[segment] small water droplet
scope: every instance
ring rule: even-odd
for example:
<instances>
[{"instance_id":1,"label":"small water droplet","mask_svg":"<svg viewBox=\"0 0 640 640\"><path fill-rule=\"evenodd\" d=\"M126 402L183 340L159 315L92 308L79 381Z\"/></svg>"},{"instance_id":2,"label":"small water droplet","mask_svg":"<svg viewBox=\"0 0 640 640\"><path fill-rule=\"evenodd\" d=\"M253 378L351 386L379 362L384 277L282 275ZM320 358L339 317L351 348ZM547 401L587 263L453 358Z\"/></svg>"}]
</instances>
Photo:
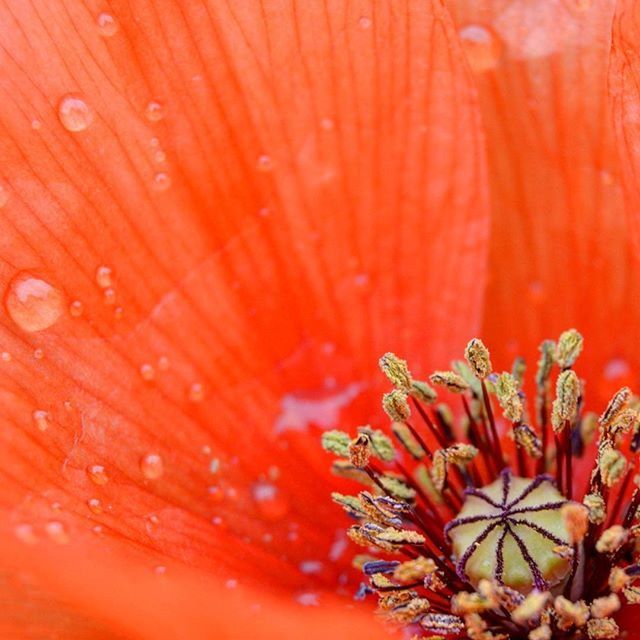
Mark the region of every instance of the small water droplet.
<instances>
[{"instance_id":1,"label":"small water droplet","mask_svg":"<svg viewBox=\"0 0 640 640\"><path fill-rule=\"evenodd\" d=\"M140 366L140 374L142 378L146 381L150 381L154 380L155 376L155 369L150 363L146 363Z\"/></svg>"},{"instance_id":2,"label":"small water droplet","mask_svg":"<svg viewBox=\"0 0 640 640\"><path fill-rule=\"evenodd\" d=\"M164 566L156 566L154 569L154 573L157 575L161 576L165 574L167 570L168 569Z\"/></svg>"},{"instance_id":3,"label":"small water droplet","mask_svg":"<svg viewBox=\"0 0 640 640\"><path fill-rule=\"evenodd\" d=\"M235 589L238 585L238 580L234 579L228 579L225 583L225 587L228 589Z\"/></svg>"},{"instance_id":4,"label":"small water droplet","mask_svg":"<svg viewBox=\"0 0 640 640\"><path fill-rule=\"evenodd\" d=\"M2 361L5 362L10 362L12 359L12 357L10 353L5 351L3 351L1 355Z\"/></svg>"},{"instance_id":5,"label":"small water droplet","mask_svg":"<svg viewBox=\"0 0 640 640\"><path fill-rule=\"evenodd\" d=\"M96 270L95 278L96 282L100 288L105 289L110 287L114 284L112 278L113 274L112 270L109 266L101 265Z\"/></svg>"},{"instance_id":6,"label":"small water droplet","mask_svg":"<svg viewBox=\"0 0 640 640\"><path fill-rule=\"evenodd\" d=\"M123 319L122 318L124 314L124 311L122 307L116 307L114 310L114 318L117 320Z\"/></svg>"},{"instance_id":7,"label":"small water droplet","mask_svg":"<svg viewBox=\"0 0 640 640\"><path fill-rule=\"evenodd\" d=\"M361 29L365 30L369 29L372 25L372 21L369 17L365 16L361 16L358 21L358 25Z\"/></svg>"},{"instance_id":8,"label":"small water droplet","mask_svg":"<svg viewBox=\"0 0 640 640\"><path fill-rule=\"evenodd\" d=\"M93 483L100 486L105 485L109 479L106 471L103 465L95 464L87 467L86 471L88 476Z\"/></svg>"},{"instance_id":9,"label":"small water droplet","mask_svg":"<svg viewBox=\"0 0 640 640\"><path fill-rule=\"evenodd\" d=\"M210 461L209 465L209 469L210 473L214 474L218 473L218 472L220 468L220 460L216 458Z\"/></svg>"},{"instance_id":10,"label":"small water droplet","mask_svg":"<svg viewBox=\"0 0 640 640\"><path fill-rule=\"evenodd\" d=\"M155 161L155 162L160 163L164 162L166 159L166 154L163 150L159 150L154 153L153 157Z\"/></svg>"},{"instance_id":11,"label":"small water droplet","mask_svg":"<svg viewBox=\"0 0 640 640\"><path fill-rule=\"evenodd\" d=\"M9 315L18 326L25 331L32 332L43 330L53 325L63 313L65 305L64 296L60 290L44 280L28 272L19 272L10 282L5 297L5 306Z\"/></svg>"},{"instance_id":12,"label":"small water droplet","mask_svg":"<svg viewBox=\"0 0 640 640\"><path fill-rule=\"evenodd\" d=\"M60 512L62 510L62 506L60 502L52 502L50 506L52 510L56 512Z\"/></svg>"},{"instance_id":13,"label":"small water droplet","mask_svg":"<svg viewBox=\"0 0 640 640\"><path fill-rule=\"evenodd\" d=\"M69 537L64 524L58 521L51 521L45 524L45 531L49 538L54 542L58 544L67 544L69 541Z\"/></svg>"},{"instance_id":14,"label":"small water droplet","mask_svg":"<svg viewBox=\"0 0 640 640\"><path fill-rule=\"evenodd\" d=\"M31 123L31 128L35 131L36 131L40 130L42 126L42 122L38 119L33 119Z\"/></svg>"},{"instance_id":15,"label":"small water droplet","mask_svg":"<svg viewBox=\"0 0 640 640\"><path fill-rule=\"evenodd\" d=\"M322 572L323 566L323 562L316 560L307 560L300 562L299 567L300 571L304 574L309 575L316 575Z\"/></svg>"},{"instance_id":16,"label":"small water droplet","mask_svg":"<svg viewBox=\"0 0 640 640\"><path fill-rule=\"evenodd\" d=\"M37 538L34 532L32 525L24 523L16 526L14 532L17 538L22 542L28 544L34 544L37 542Z\"/></svg>"},{"instance_id":17,"label":"small water droplet","mask_svg":"<svg viewBox=\"0 0 640 640\"><path fill-rule=\"evenodd\" d=\"M110 287L105 289L103 293L103 302L107 305L114 305L117 298L115 290Z\"/></svg>"},{"instance_id":18,"label":"small water droplet","mask_svg":"<svg viewBox=\"0 0 640 640\"><path fill-rule=\"evenodd\" d=\"M274 521L282 519L288 513L289 507L288 501L281 495L280 490L273 484L268 482L260 481L253 485L252 490L252 497L257 506L260 513L266 520Z\"/></svg>"},{"instance_id":19,"label":"small water droplet","mask_svg":"<svg viewBox=\"0 0 640 640\"><path fill-rule=\"evenodd\" d=\"M91 512L97 515L102 513L103 509L101 500L97 498L92 498L87 501L88 508L92 511Z\"/></svg>"},{"instance_id":20,"label":"small water droplet","mask_svg":"<svg viewBox=\"0 0 640 640\"><path fill-rule=\"evenodd\" d=\"M103 533L103 526L101 525L96 525L92 527L92 531L97 535L99 535Z\"/></svg>"},{"instance_id":21,"label":"small water droplet","mask_svg":"<svg viewBox=\"0 0 640 640\"><path fill-rule=\"evenodd\" d=\"M68 131L75 132L79 132L87 129L93 121L93 113L83 98L75 94L66 94L60 101L58 107L58 115L62 124Z\"/></svg>"},{"instance_id":22,"label":"small water droplet","mask_svg":"<svg viewBox=\"0 0 640 640\"><path fill-rule=\"evenodd\" d=\"M44 358L44 351L40 348L36 348L33 353L33 357L38 360L40 360Z\"/></svg>"},{"instance_id":23,"label":"small water droplet","mask_svg":"<svg viewBox=\"0 0 640 640\"><path fill-rule=\"evenodd\" d=\"M164 371L168 370L170 366L170 362L168 357L166 356L161 356L158 360L158 368L163 371Z\"/></svg>"},{"instance_id":24,"label":"small water droplet","mask_svg":"<svg viewBox=\"0 0 640 640\"><path fill-rule=\"evenodd\" d=\"M43 432L47 430L49 426L50 417L47 411L41 410L35 410L32 415L34 424L39 430Z\"/></svg>"},{"instance_id":25,"label":"small water droplet","mask_svg":"<svg viewBox=\"0 0 640 640\"><path fill-rule=\"evenodd\" d=\"M189 400L192 402L199 402L203 400L204 396L204 389L202 383L196 382L190 386L188 394Z\"/></svg>"},{"instance_id":26,"label":"small water droplet","mask_svg":"<svg viewBox=\"0 0 640 640\"><path fill-rule=\"evenodd\" d=\"M140 461L140 469L145 478L152 480L160 478L163 474L164 468L163 461L160 455L155 453L147 453Z\"/></svg>"},{"instance_id":27,"label":"small water droplet","mask_svg":"<svg viewBox=\"0 0 640 640\"><path fill-rule=\"evenodd\" d=\"M318 594L310 592L299 593L295 598L297 602L303 606L319 606Z\"/></svg>"},{"instance_id":28,"label":"small water droplet","mask_svg":"<svg viewBox=\"0 0 640 640\"><path fill-rule=\"evenodd\" d=\"M502 54L502 43L498 36L487 26L476 24L471 24L465 26L460 29L459 33L463 49L466 55L470 66L473 71L479 73L495 68L499 61Z\"/></svg>"},{"instance_id":29,"label":"small water droplet","mask_svg":"<svg viewBox=\"0 0 640 640\"><path fill-rule=\"evenodd\" d=\"M147 105L145 109L145 116L149 121L154 122L160 121L164 116L164 109L163 105L159 102L155 101L150 101Z\"/></svg>"},{"instance_id":30,"label":"small water droplet","mask_svg":"<svg viewBox=\"0 0 640 640\"><path fill-rule=\"evenodd\" d=\"M72 317L79 317L82 315L84 307L82 302L78 300L74 300L69 307L69 312Z\"/></svg>"},{"instance_id":31,"label":"small water droplet","mask_svg":"<svg viewBox=\"0 0 640 640\"><path fill-rule=\"evenodd\" d=\"M163 172L161 172L154 175L153 184L155 190L160 191L164 191L168 189L171 185L172 181L169 175Z\"/></svg>"},{"instance_id":32,"label":"small water droplet","mask_svg":"<svg viewBox=\"0 0 640 640\"><path fill-rule=\"evenodd\" d=\"M325 131L332 131L335 127L335 123L333 119L331 118L326 117L321 119L320 124L321 128Z\"/></svg>"},{"instance_id":33,"label":"small water droplet","mask_svg":"<svg viewBox=\"0 0 640 640\"><path fill-rule=\"evenodd\" d=\"M0 208L4 207L7 204L9 197L8 191L6 190L4 186L0 185Z\"/></svg>"},{"instance_id":34,"label":"small water droplet","mask_svg":"<svg viewBox=\"0 0 640 640\"><path fill-rule=\"evenodd\" d=\"M211 520L212 524L216 525L214 526L218 526L222 525L223 521L222 517L218 516L214 516Z\"/></svg>"},{"instance_id":35,"label":"small water droplet","mask_svg":"<svg viewBox=\"0 0 640 640\"><path fill-rule=\"evenodd\" d=\"M116 34L119 30L119 25L116 19L110 14L103 12L98 15L97 20L99 34L104 37L110 37Z\"/></svg>"},{"instance_id":36,"label":"small water droplet","mask_svg":"<svg viewBox=\"0 0 640 640\"><path fill-rule=\"evenodd\" d=\"M274 166L273 159L268 155L264 154L260 155L257 161L257 166L258 170L264 172L268 172L272 170Z\"/></svg>"}]
</instances>

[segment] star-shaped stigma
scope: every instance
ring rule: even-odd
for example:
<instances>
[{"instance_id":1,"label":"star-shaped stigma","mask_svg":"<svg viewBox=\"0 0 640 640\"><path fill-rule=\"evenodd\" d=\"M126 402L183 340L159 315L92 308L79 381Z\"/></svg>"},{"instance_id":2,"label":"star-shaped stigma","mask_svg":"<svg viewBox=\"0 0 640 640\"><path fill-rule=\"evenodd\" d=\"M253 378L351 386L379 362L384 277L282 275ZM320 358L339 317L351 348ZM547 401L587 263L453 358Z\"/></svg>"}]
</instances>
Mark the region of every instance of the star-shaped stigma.
<instances>
[{"instance_id":1,"label":"star-shaped stigma","mask_svg":"<svg viewBox=\"0 0 640 640\"><path fill-rule=\"evenodd\" d=\"M565 547L569 540L560 510L567 501L557 489L551 476L540 475L532 479L515 477L505 468L495 482L483 488L470 488L466 490L464 504L457 518L445 525L445 533L451 541L457 560L455 569L461 578L476 584L482 578L495 579L501 584L521 589L533 588L547 590L551 583L560 581L567 572L569 563L553 550L558 547Z\"/></svg>"}]
</instances>

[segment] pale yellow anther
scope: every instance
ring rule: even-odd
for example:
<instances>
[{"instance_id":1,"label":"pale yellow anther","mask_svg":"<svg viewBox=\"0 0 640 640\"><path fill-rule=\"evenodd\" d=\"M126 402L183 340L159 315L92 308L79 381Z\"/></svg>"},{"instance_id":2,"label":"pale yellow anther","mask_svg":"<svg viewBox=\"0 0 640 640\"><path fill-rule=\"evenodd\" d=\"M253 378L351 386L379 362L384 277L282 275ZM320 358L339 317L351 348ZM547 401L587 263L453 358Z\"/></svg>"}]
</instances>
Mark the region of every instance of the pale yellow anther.
<instances>
[{"instance_id":1,"label":"pale yellow anther","mask_svg":"<svg viewBox=\"0 0 640 640\"><path fill-rule=\"evenodd\" d=\"M618 550L626 541L628 537L628 531L620 525L614 525L603 531L596 543L596 550L600 553L612 553Z\"/></svg>"},{"instance_id":2,"label":"pale yellow anther","mask_svg":"<svg viewBox=\"0 0 640 640\"><path fill-rule=\"evenodd\" d=\"M543 592L534 590L524 600L511 614L513 621L519 624L526 623L537 620L552 595L548 591Z\"/></svg>"},{"instance_id":3,"label":"pale yellow anther","mask_svg":"<svg viewBox=\"0 0 640 640\"><path fill-rule=\"evenodd\" d=\"M589 608L583 600L573 602L562 596L557 596L554 602L554 607L558 620L558 625L560 629L567 630L573 626L580 627L586 624L590 614Z\"/></svg>"},{"instance_id":4,"label":"pale yellow anther","mask_svg":"<svg viewBox=\"0 0 640 640\"><path fill-rule=\"evenodd\" d=\"M514 377L509 373L503 373L499 375L495 385L495 392L504 414L505 418L513 422L521 422L523 414L523 405L518 393L518 385Z\"/></svg>"},{"instance_id":5,"label":"pale yellow anther","mask_svg":"<svg viewBox=\"0 0 640 640\"><path fill-rule=\"evenodd\" d=\"M621 606L621 602L619 596L614 593L595 599L591 604L591 616L594 618L606 618L619 610Z\"/></svg>"},{"instance_id":6,"label":"pale yellow anther","mask_svg":"<svg viewBox=\"0 0 640 640\"><path fill-rule=\"evenodd\" d=\"M379 367L393 385L402 390L408 392L411 386L412 380L406 361L399 358L391 352L386 352L379 360Z\"/></svg>"},{"instance_id":7,"label":"pale yellow anther","mask_svg":"<svg viewBox=\"0 0 640 640\"><path fill-rule=\"evenodd\" d=\"M583 339L580 333L574 329L570 329L562 333L557 343L555 358L560 368L565 369L572 366L581 352L583 347Z\"/></svg>"},{"instance_id":8,"label":"pale yellow anther","mask_svg":"<svg viewBox=\"0 0 640 640\"><path fill-rule=\"evenodd\" d=\"M445 387L450 391L456 393L464 393L469 387L462 377L454 372L450 371L437 371L430 375L431 382L436 385Z\"/></svg>"},{"instance_id":9,"label":"pale yellow anther","mask_svg":"<svg viewBox=\"0 0 640 640\"><path fill-rule=\"evenodd\" d=\"M589 521L594 524L601 524L606 519L606 504L602 496L597 493L592 493L584 496L583 503L587 509Z\"/></svg>"},{"instance_id":10,"label":"pale yellow anther","mask_svg":"<svg viewBox=\"0 0 640 640\"><path fill-rule=\"evenodd\" d=\"M383 395L382 404L384 410L391 420L395 422L405 422L410 418L411 412L408 402L408 395L403 391L396 389Z\"/></svg>"},{"instance_id":11,"label":"pale yellow anther","mask_svg":"<svg viewBox=\"0 0 640 640\"><path fill-rule=\"evenodd\" d=\"M514 439L518 446L522 448L527 454L533 458L540 458L542 455L542 450L540 438L535 433L530 426L523 424L518 424L513 429L513 433Z\"/></svg>"},{"instance_id":12,"label":"pale yellow anther","mask_svg":"<svg viewBox=\"0 0 640 640\"><path fill-rule=\"evenodd\" d=\"M547 624L543 624L538 627L530 632L529 631L528 638L530 640L551 640L552 636L552 632L551 627Z\"/></svg>"},{"instance_id":13,"label":"pale yellow anther","mask_svg":"<svg viewBox=\"0 0 640 640\"><path fill-rule=\"evenodd\" d=\"M573 370L562 371L558 378L556 385L556 399L553 404L552 425L556 433L562 431L567 423L571 424L575 419L577 415L577 405L580 392L580 383L578 378Z\"/></svg>"},{"instance_id":14,"label":"pale yellow anther","mask_svg":"<svg viewBox=\"0 0 640 640\"><path fill-rule=\"evenodd\" d=\"M609 445L602 447L599 453L598 466L602 479L606 486L611 487L619 481L623 476L627 469L627 461L623 454L612 446Z\"/></svg>"},{"instance_id":15,"label":"pale yellow anther","mask_svg":"<svg viewBox=\"0 0 640 640\"><path fill-rule=\"evenodd\" d=\"M474 374L480 379L486 378L492 371L492 366L489 351L480 339L474 337L467 345L465 352L465 358Z\"/></svg>"},{"instance_id":16,"label":"pale yellow anther","mask_svg":"<svg viewBox=\"0 0 640 640\"><path fill-rule=\"evenodd\" d=\"M630 576L620 567L613 567L609 573L608 582L609 587L612 592L618 593L627 587L631 582Z\"/></svg>"},{"instance_id":17,"label":"pale yellow anther","mask_svg":"<svg viewBox=\"0 0 640 640\"><path fill-rule=\"evenodd\" d=\"M567 502L561 509L561 513L571 543L578 543L583 540L588 530L588 510L584 505L574 502Z\"/></svg>"},{"instance_id":18,"label":"pale yellow anther","mask_svg":"<svg viewBox=\"0 0 640 640\"><path fill-rule=\"evenodd\" d=\"M357 468L361 469L366 467L372 454L371 440L369 436L363 433L351 442L349 446L349 458L352 465Z\"/></svg>"},{"instance_id":19,"label":"pale yellow anther","mask_svg":"<svg viewBox=\"0 0 640 640\"><path fill-rule=\"evenodd\" d=\"M429 404L434 402L437 398L437 393L430 385L423 381L419 381L413 380L411 384L409 392L411 396L418 400Z\"/></svg>"},{"instance_id":20,"label":"pale yellow anther","mask_svg":"<svg viewBox=\"0 0 640 640\"><path fill-rule=\"evenodd\" d=\"M593 640L612 640L619 637L620 630L616 622L611 618L604 618L600 619L593 619L588 621L587 626L588 637Z\"/></svg>"},{"instance_id":21,"label":"pale yellow anther","mask_svg":"<svg viewBox=\"0 0 640 640\"><path fill-rule=\"evenodd\" d=\"M556 346L554 341L546 340L541 343L539 348L541 355L538 364L538 368L536 376L536 383L540 391L541 390L545 389L550 377L552 368L555 361L555 356Z\"/></svg>"},{"instance_id":22,"label":"pale yellow anther","mask_svg":"<svg viewBox=\"0 0 640 640\"><path fill-rule=\"evenodd\" d=\"M623 409L624 409L631 398L631 390L627 387L623 387L614 394L607 407L599 419L599 422L602 427L608 426L619 413Z\"/></svg>"}]
</instances>

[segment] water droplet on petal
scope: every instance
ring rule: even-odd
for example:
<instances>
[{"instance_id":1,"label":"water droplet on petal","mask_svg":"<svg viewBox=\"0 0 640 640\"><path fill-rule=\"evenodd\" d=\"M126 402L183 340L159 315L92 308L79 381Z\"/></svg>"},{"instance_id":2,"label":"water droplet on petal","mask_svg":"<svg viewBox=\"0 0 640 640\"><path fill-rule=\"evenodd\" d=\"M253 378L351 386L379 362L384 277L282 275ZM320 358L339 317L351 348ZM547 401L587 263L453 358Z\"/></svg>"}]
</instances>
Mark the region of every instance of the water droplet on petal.
<instances>
[{"instance_id":1,"label":"water droplet on petal","mask_svg":"<svg viewBox=\"0 0 640 640\"><path fill-rule=\"evenodd\" d=\"M10 362L12 359L12 357L10 353L5 351L3 351L0 357L1 357L2 361L5 362Z\"/></svg>"},{"instance_id":2,"label":"water droplet on petal","mask_svg":"<svg viewBox=\"0 0 640 640\"><path fill-rule=\"evenodd\" d=\"M38 119L33 119L31 123L31 128L36 131L41 129L42 125L42 122Z\"/></svg>"},{"instance_id":3,"label":"water droplet on petal","mask_svg":"<svg viewBox=\"0 0 640 640\"><path fill-rule=\"evenodd\" d=\"M87 501L88 508L92 511L91 512L97 515L102 513L103 509L101 500L97 498L92 498Z\"/></svg>"},{"instance_id":4,"label":"water droplet on petal","mask_svg":"<svg viewBox=\"0 0 640 640\"><path fill-rule=\"evenodd\" d=\"M163 191L168 189L171 185L172 181L169 175L163 172L155 174L153 181L154 188L158 191Z\"/></svg>"},{"instance_id":5,"label":"water droplet on petal","mask_svg":"<svg viewBox=\"0 0 640 640\"><path fill-rule=\"evenodd\" d=\"M0 208L4 207L7 203L9 198L9 195L7 191L4 187L0 185Z\"/></svg>"},{"instance_id":6,"label":"water droplet on petal","mask_svg":"<svg viewBox=\"0 0 640 640\"><path fill-rule=\"evenodd\" d=\"M152 381L155 377L155 369L150 363L146 363L140 366L140 374L143 379L147 381Z\"/></svg>"},{"instance_id":7,"label":"water droplet on petal","mask_svg":"<svg viewBox=\"0 0 640 640\"><path fill-rule=\"evenodd\" d=\"M86 471L88 476L93 483L97 485L105 485L109 479L106 471L104 466L97 464L87 467Z\"/></svg>"},{"instance_id":8,"label":"water droplet on petal","mask_svg":"<svg viewBox=\"0 0 640 640\"><path fill-rule=\"evenodd\" d=\"M295 598L297 602L303 606L319 606L318 594L310 592L299 593Z\"/></svg>"},{"instance_id":9,"label":"water droplet on petal","mask_svg":"<svg viewBox=\"0 0 640 640\"><path fill-rule=\"evenodd\" d=\"M122 307L116 307L114 310L114 318L117 320L123 319L122 318L124 314L124 311Z\"/></svg>"},{"instance_id":10,"label":"water droplet on petal","mask_svg":"<svg viewBox=\"0 0 640 640\"><path fill-rule=\"evenodd\" d=\"M115 290L110 287L105 289L103 293L103 300L106 305L114 305L117 298Z\"/></svg>"},{"instance_id":11,"label":"water droplet on petal","mask_svg":"<svg viewBox=\"0 0 640 640\"><path fill-rule=\"evenodd\" d=\"M56 521L51 521L45 524L45 531L49 538L54 542L58 544L65 544L69 542L69 537L65 527L62 522Z\"/></svg>"},{"instance_id":12,"label":"water droplet on petal","mask_svg":"<svg viewBox=\"0 0 640 640\"><path fill-rule=\"evenodd\" d=\"M238 580L234 579L228 579L225 583L225 587L228 589L235 589L238 585Z\"/></svg>"},{"instance_id":13,"label":"water droplet on petal","mask_svg":"<svg viewBox=\"0 0 640 640\"><path fill-rule=\"evenodd\" d=\"M160 455L155 453L147 453L140 461L140 469L145 478L152 480L159 479L162 475L164 470L163 461Z\"/></svg>"},{"instance_id":14,"label":"water droplet on petal","mask_svg":"<svg viewBox=\"0 0 640 640\"><path fill-rule=\"evenodd\" d=\"M34 358L38 360L40 360L44 358L44 351L40 348L36 348L33 353Z\"/></svg>"},{"instance_id":15,"label":"water droplet on petal","mask_svg":"<svg viewBox=\"0 0 640 640\"><path fill-rule=\"evenodd\" d=\"M164 566L157 566L154 568L154 572L155 574L160 576L165 574L167 570L168 569Z\"/></svg>"},{"instance_id":16,"label":"water droplet on petal","mask_svg":"<svg viewBox=\"0 0 640 640\"><path fill-rule=\"evenodd\" d=\"M372 20L369 17L365 16L361 16L358 21L358 25L362 30L366 30L370 28L372 24Z\"/></svg>"},{"instance_id":17,"label":"water droplet on petal","mask_svg":"<svg viewBox=\"0 0 640 640\"><path fill-rule=\"evenodd\" d=\"M15 527L14 532L17 538L22 542L28 544L34 544L37 542L37 538L35 534L32 526L28 524L20 524Z\"/></svg>"},{"instance_id":18,"label":"water droplet on petal","mask_svg":"<svg viewBox=\"0 0 640 640\"><path fill-rule=\"evenodd\" d=\"M5 297L5 306L9 315L18 326L25 331L32 332L43 330L53 325L63 313L65 305L64 296L60 290L44 280L27 272L19 272L10 282Z\"/></svg>"},{"instance_id":19,"label":"water droplet on petal","mask_svg":"<svg viewBox=\"0 0 640 640\"><path fill-rule=\"evenodd\" d=\"M288 501L281 495L280 490L273 484L268 482L260 481L253 485L252 490L252 497L260 513L265 520L276 521L281 519L288 513L289 507Z\"/></svg>"},{"instance_id":20,"label":"water droplet on petal","mask_svg":"<svg viewBox=\"0 0 640 640\"><path fill-rule=\"evenodd\" d=\"M170 362L168 357L166 356L161 356L158 360L158 368L163 371L164 371L168 370L170 366Z\"/></svg>"},{"instance_id":21,"label":"water droplet on petal","mask_svg":"<svg viewBox=\"0 0 640 640\"><path fill-rule=\"evenodd\" d=\"M109 266L101 265L96 270L96 274L95 276L96 282L100 288L105 289L113 285L112 276L113 275L112 270Z\"/></svg>"},{"instance_id":22,"label":"water droplet on petal","mask_svg":"<svg viewBox=\"0 0 640 640\"><path fill-rule=\"evenodd\" d=\"M58 108L58 115L62 124L68 131L75 132L79 132L87 129L93 121L93 113L82 97L75 94L66 94L60 101Z\"/></svg>"},{"instance_id":23,"label":"water droplet on petal","mask_svg":"<svg viewBox=\"0 0 640 640\"><path fill-rule=\"evenodd\" d=\"M32 415L34 424L39 430L43 432L47 430L49 426L50 417L47 411L41 410L35 410Z\"/></svg>"},{"instance_id":24,"label":"water droplet on petal","mask_svg":"<svg viewBox=\"0 0 640 640\"><path fill-rule=\"evenodd\" d=\"M69 312L72 317L80 317L83 312L83 304L80 300L75 300L70 304L69 308Z\"/></svg>"},{"instance_id":25,"label":"water droplet on petal","mask_svg":"<svg viewBox=\"0 0 640 640\"><path fill-rule=\"evenodd\" d=\"M499 62L502 52L503 45L499 37L488 27L476 24L471 24L465 26L460 29L459 33L463 49L467 57L470 66L473 71L479 73L495 68Z\"/></svg>"},{"instance_id":26,"label":"water droplet on petal","mask_svg":"<svg viewBox=\"0 0 640 640\"><path fill-rule=\"evenodd\" d=\"M97 535L99 535L103 533L103 529L102 525L94 525L96 526L92 527L92 531Z\"/></svg>"},{"instance_id":27,"label":"water droplet on petal","mask_svg":"<svg viewBox=\"0 0 640 640\"><path fill-rule=\"evenodd\" d=\"M165 161L166 159L166 154L163 150L159 150L154 153L153 157L154 159L157 163L161 163Z\"/></svg>"},{"instance_id":28,"label":"water droplet on petal","mask_svg":"<svg viewBox=\"0 0 640 640\"><path fill-rule=\"evenodd\" d=\"M162 104L156 101L150 101L147 105L145 109L145 116L148 120L152 122L156 122L160 120L164 117L164 108Z\"/></svg>"},{"instance_id":29,"label":"water droplet on petal","mask_svg":"<svg viewBox=\"0 0 640 640\"><path fill-rule=\"evenodd\" d=\"M118 32L119 28L118 22L116 20L112 15L103 12L98 15L97 20L99 34L104 37L110 37L114 35Z\"/></svg>"},{"instance_id":30,"label":"water droplet on petal","mask_svg":"<svg viewBox=\"0 0 640 640\"><path fill-rule=\"evenodd\" d=\"M264 172L268 172L272 170L274 165L272 158L268 155L264 154L258 157L257 166L258 170Z\"/></svg>"},{"instance_id":31,"label":"water droplet on petal","mask_svg":"<svg viewBox=\"0 0 640 640\"><path fill-rule=\"evenodd\" d=\"M320 124L321 128L325 131L332 131L335 127L335 123L333 119L326 117L321 119Z\"/></svg>"},{"instance_id":32,"label":"water droplet on petal","mask_svg":"<svg viewBox=\"0 0 640 640\"><path fill-rule=\"evenodd\" d=\"M199 402L203 400L204 396L204 389L202 383L196 382L190 386L188 395L190 402Z\"/></svg>"}]
</instances>

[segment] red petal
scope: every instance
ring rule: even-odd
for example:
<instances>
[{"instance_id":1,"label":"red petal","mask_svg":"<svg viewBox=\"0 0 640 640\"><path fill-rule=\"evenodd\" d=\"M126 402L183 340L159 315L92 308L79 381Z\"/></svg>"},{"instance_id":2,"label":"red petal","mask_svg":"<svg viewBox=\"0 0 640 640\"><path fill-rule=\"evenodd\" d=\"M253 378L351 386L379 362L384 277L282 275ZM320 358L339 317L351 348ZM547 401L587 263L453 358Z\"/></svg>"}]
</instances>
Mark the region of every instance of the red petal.
<instances>
[{"instance_id":1,"label":"red petal","mask_svg":"<svg viewBox=\"0 0 640 640\"><path fill-rule=\"evenodd\" d=\"M485 311L484 334L499 367L508 367L514 354L526 355L531 366L537 358L535 350L542 338L555 337L563 330L575 325L586 337L585 351L578 365L580 373L588 378L588 402L599 409L610 392L625 382L637 382L638 342L629 338L637 333L639 314L633 302L639 294L621 195L620 176L608 106L607 78L612 15L615 2L582 2L570 0L528 0L480 2L472 0L451 1L465 46L475 62L488 140L493 207L490 259L490 280Z\"/></svg>"},{"instance_id":2,"label":"red petal","mask_svg":"<svg viewBox=\"0 0 640 640\"><path fill-rule=\"evenodd\" d=\"M447 16L438 3L404 1L385 8L374 2L329 6L319 0L292 5L280 1L231 3L112 1L111 21L97 4L42 0L0 4L1 66L0 150L7 201L3 209L0 278L6 297L1 331L2 505L21 539L77 540L99 522L108 540L124 539L145 550L156 563L158 553L233 578L240 576L297 588L336 581L334 561L345 548L339 533L345 522L327 500L326 457L318 455L317 433L307 434L310 423L329 428L351 406L354 423L380 416L366 399L381 377L375 373L375 358L388 348L412 355L427 368L445 362L476 329L484 274L487 202L476 99Z\"/></svg>"}]
</instances>

